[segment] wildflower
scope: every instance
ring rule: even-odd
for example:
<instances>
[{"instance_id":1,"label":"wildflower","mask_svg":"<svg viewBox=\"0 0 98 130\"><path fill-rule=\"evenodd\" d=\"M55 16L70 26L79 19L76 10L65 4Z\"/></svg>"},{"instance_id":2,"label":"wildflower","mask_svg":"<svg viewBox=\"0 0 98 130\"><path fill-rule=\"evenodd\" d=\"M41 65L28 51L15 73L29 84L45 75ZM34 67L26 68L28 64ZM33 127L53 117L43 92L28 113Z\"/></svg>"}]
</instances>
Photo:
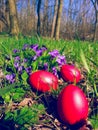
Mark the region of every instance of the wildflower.
<instances>
[{"instance_id":1,"label":"wildflower","mask_svg":"<svg viewBox=\"0 0 98 130\"><path fill-rule=\"evenodd\" d=\"M19 62L14 62L14 67L17 69L19 66Z\"/></svg>"},{"instance_id":2,"label":"wildflower","mask_svg":"<svg viewBox=\"0 0 98 130\"><path fill-rule=\"evenodd\" d=\"M19 61L20 59L19 55L18 57L17 55L14 59L15 61Z\"/></svg>"},{"instance_id":3,"label":"wildflower","mask_svg":"<svg viewBox=\"0 0 98 130\"><path fill-rule=\"evenodd\" d=\"M32 67L31 66L26 68L25 69L28 75L29 73L29 76L32 72Z\"/></svg>"},{"instance_id":4,"label":"wildflower","mask_svg":"<svg viewBox=\"0 0 98 130\"><path fill-rule=\"evenodd\" d=\"M39 47L38 44L33 44L35 45L31 45L31 47L36 53L37 58L38 57L41 56L44 51L48 49L44 46L42 46L39 50L38 47Z\"/></svg>"},{"instance_id":5,"label":"wildflower","mask_svg":"<svg viewBox=\"0 0 98 130\"><path fill-rule=\"evenodd\" d=\"M30 46L31 48L32 49L36 52L37 51L39 46L37 45L39 44L34 44Z\"/></svg>"},{"instance_id":6,"label":"wildflower","mask_svg":"<svg viewBox=\"0 0 98 130\"><path fill-rule=\"evenodd\" d=\"M53 67L52 69L52 73L57 76L58 76L56 67Z\"/></svg>"},{"instance_id":7,"label":"wildflower","mask_svg":"<svg viewBox=\"0 0 98 130\"><path fill-rule=\"evenodd\" d=\"M24 44L23 48L22 49L22 50L26 50L29 46L28 44Z\"/></svg>"},{"instance_id":8,"label":"wildflower","mask_svg":"<svg viewBox=\"0 0 98 130\"><path fill-rule=\"evenodd\" d=\"M38 58L37 57L36 55L32 57L31 60L34 61Z\"/></svg>"},{"instance_id":9,"label":"wildflower","mask_svg":"<svg viewBox=\"0 0 98 130\"><path fill-rule=\"evenodd\" d=\"M43 52L47 50L47 47L43 45L42 46L41 48L42 52Z\"/></svg>"},{"instance_id":10,"label":"wildflower","mask_svg":"<svg viewBox=\"0 0 98 130\"><path fill-rule=\"evenodd\" d=\"M26 58L24 58L21 64L23 67L24 63L26 63L28 60Z\"/></svg>"},{"instance_id":11,"label":"wildflower","mask_svg":"<svg viewBox=\"0 0 98 130\"><path fill-rule=\"evenodd\" d=\"M60 56L62 55L59 55L56 60L56 61L58 64L60 66L64 64L66 64L66 60L64 55Z\"/></svg>"},{"instance_id":12,"label":"wildflower","mask_svg":"<svg viewBox=\"0 0 98 130\"><path fill-rule=\"evenodd\" d=\"M25 57L23 60L24 63L28 61L27 60Z\"/></svg>"},{"instance_id":13,"label":"wildflower","mask_svg":"<svg viewBox=\"0 0 98 130\"><path fill-rule=\"evenodd\" d=\"M42 55L42 50L40 49L36 51L36 56L38 57Z\"/></svg>"},{"instance_id":14,"label":"wildflower","mask_svg":"<svg viewBox=\"0 0 98 130\"><path fill-rule=\"evenodd\" d=\"M22 73L23 67L24 66L19 66L18 68L18 72Z\"/></svg>"},{"instance_id":15,"label":"wildflower","mask_svg":"<svg viewBox=\"0 0 98 130\"><path fill-rule=\"evenodd\" d=\"M46 70L48 70L48 63L44 63L43 69Z\"/></svg>"},{"instance_id":16,"label":"wildflower","mask_svg":"<svg viewBox=\"0 0 98 130\"><path fill-rule=\"evenodd\" d=\"M10 83L14 83L15 81L15 74L14 73L12 74L8 74L5 76L6 78L9 82Z\"/></svg>"},{"instance_id":17,"label":"wildflower","mask_svg":"<svg viewBox=\"0 0 98 130\"><path fill-rule=\"evenodd\" d=\"M13 52L14 53L16 53L20 51L18 49L14 49Z\"/></svg>"},{"instance_id":18,"label":"wildflower","mask_svg":"<svg viewBox=\"0 0 98 130\"><path fill-rule=\"evenodd\" d=\"M60 55L58 50L54 50L50 52L49 51L49 55L53 58L58 57L56 56Z\"/></svg>"}]
</instances>

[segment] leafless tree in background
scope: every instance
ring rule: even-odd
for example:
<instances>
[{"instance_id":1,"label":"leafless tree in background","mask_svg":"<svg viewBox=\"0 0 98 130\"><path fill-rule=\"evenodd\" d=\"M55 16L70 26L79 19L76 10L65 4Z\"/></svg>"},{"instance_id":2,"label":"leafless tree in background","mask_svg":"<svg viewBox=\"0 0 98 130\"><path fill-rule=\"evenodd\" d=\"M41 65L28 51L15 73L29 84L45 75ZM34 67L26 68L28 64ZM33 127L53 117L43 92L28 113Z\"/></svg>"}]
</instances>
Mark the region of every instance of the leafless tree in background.
<instances>
[{"instance_id":1,"label":"leafless tree in background","mask_svg":"<svg viewBox=\"0 0 98 130\"><path fill-rule=\"evenodd\" d=\"M98 40L98 0L91 0L91 1L93 4L95 11L95 22L94 35L94 41Z\"/></svg>"},{"instance_id":2,"label":"leafless tree in background","mask_svg":"<svg viewBox=\"0 0 98 130\"><path fill-rule=\"evenodd\" d=\"M82 40L90 40L94 39L95 41L98 40L98 0L80 0L82 1L76 0L68 0L70 1L62 0L55 0L49 1L51 0L0 0L0 32L7 32L15 25L14 27L16 28L18 24L18 22L12 22L14 17L14 19L17 19L17 14L18 16L19 26L20 32L24 35L35 35L36 33L39 35L46 37L54 37L58 39L60 38L58 37L65 39L71 39L78 38ZM12 1L13 3L13 7L16 15L10 15L10 9L8 3L10 1ZM17 11L15 6L14 1L16 2L17 9ZM62 11L58 10L61 8L59 7L62 7ZM62 4L59 3L62 2Z\"/></svg>"},{"instance_id":3,"label":"leafless tree in background","mask_svg":"<svg viewBox=\"0 0 98 130\"><path fill-rule=\"evenodd\" d=\"M54 10L54 14L53 19L51 32L51 38L55 37L54 36L55 27L56 21L57 12L58 6L58 0L55 0Z\"/></svg>"},{"instance_id":4,"label":"leafless tree in background","mask_svg":"<svg viewBox=\"0 0 98 130\"><path fill-rule=\"evenodd\" d=\"M48 4L48 0L45 0L44 3L44 7L43 11L44 9L43 14L43 30L42 28L43 32L43 35L46 36L48 35L48 9L49 11Z\"/></svg>"},{"instance_id":5,"label":"leafless tree in background","mask_svg":"<svg viewBox=\"0 0 98 130\"><path fill-rule=\"evenodd\" d=\"M18 23L17 12L15 0L8 0L9 4L9 8L10 22L10 34L13 35L18 35L19 33L19 27Z\"/></svg>"},{"instance_id":6,"label":"leafless tree in background","mask_svg":"<svg viewBox=\"0 0 98 130\"><path fill-rule=\"evenodd\" d=\"M5 29L6 27L8 31L9 29L9 13L8 0L4 1L5 0L0 0L0 24L1 22L0 27L1 33L3 30L3 26ZM5 24L5 27L4 26Z\"/></svg>"},{"instance_id":7,"label":"leafless tree in background","mask_svg":"<svg viewBox=\"0 0 98 130\"><path fill-rule=\"evenodd\" d=\"M40 37L40 33L41 29L40 31L40 25L41 21L40 20L40 15L41 3L42 0L38 0L37 13L38 17L37 26L37 33Z\"/></svg>"},{"instance_id":8,"label":"leafless tree in background","mask_svg":"<svg viewBox=\"0 0 98 130\"><path fill-rule=\"evenodd\" d=\"M67 29L69 37L69 39L72 39L72 35L73 31L72 32L73 28L72 30L73 23L72 16L72 9L73 11L72 7L73 3L72 5L73 1L74 0L69 0L68 11L68 16Z\"/></svg>"},{"instance_id":9,"label":"leafless tree in background","mask_svg":"<svg viewBox=\"0 0 98 130\"><path fill-rule=\"evenodd\" d=\"M56 22L55 26L55 30L54 34L55 32L54 36L55 34L55 39L58 40L59 39L60 27L61 16L62 12L63 0L58 0L58 8Z\"/></svg>"},{"instance_id":10,"label":"leafless tree in background","mask_svg":"<svg viewBox=\"0 0 98 130\"><path fill-rule=\"evenodd\" d=\"M31 26L31 19L30 21L31 17L31 5L30 0L27 0L27 23L26 27L27 25L27 30L30 30Z\"/></svg>"}]
</instances>

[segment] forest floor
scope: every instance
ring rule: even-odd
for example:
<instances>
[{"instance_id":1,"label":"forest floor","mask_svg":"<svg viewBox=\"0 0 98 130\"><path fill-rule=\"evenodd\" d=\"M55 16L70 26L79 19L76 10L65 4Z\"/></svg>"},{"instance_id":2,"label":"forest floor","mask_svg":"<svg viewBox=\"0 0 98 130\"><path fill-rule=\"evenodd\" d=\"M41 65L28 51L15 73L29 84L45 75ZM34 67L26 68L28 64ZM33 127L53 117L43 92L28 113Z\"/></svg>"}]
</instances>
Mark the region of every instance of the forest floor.
<instances>
[{"instance_id":1,"label":"forest floor","mask_svg":"<svg viewBox=\"0 0 98 130\"><path fill-rule=\"evenodd\" d=\"M98 130L98 42L94 43L92 42L75 40L71 41L60 40L58 41L46 38L27 37L13 38L3 35L0 38L0 130L57 130ZM62 78L60 74L60 68L55 57L54 61L50 61L49 53L53 51L54 50L59 51L59 54L65 58L67 64L71 65L72 64L78 68L81 73L81 80L75 85L82 89L86 96L88 100L89 106L89 111L88 118L84 122L80 122L71 126L66 124L62 122L58 115L57 104L58 96L62 89L67 86L70 82L65 82ZM52 74L52 69L56 66L58 77L58 83L59 89L56 91L43 93L32 89L28 81L29 75L27 72L27 68L29 69L28 71L37 71L39 68L43 70L43 66L47 63L48 65L48 69ZM32 63L31 58L36 55L34 51L31 50L33 45L37 46L40 51L42 47L46 48L45 52L40 54ZM14 66L18 64L18 67Z\"/></svg>"}]
</instances>

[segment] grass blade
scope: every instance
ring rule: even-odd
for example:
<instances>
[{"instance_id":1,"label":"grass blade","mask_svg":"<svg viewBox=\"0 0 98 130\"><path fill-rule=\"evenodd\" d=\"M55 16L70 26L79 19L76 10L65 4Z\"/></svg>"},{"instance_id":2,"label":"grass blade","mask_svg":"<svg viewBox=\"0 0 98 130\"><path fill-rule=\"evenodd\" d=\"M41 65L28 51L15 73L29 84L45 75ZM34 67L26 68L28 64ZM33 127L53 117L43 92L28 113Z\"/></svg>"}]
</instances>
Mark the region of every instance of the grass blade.
<instances>
[{"instance_id":1,"label":"grass blade","mask_svg":"<svg viewBox=\"0 0 98 130\"><path fill-rule=\"evenodd\" d=\"M80 49L80 56L83 63L84 67L88 72L89 74L90 72L90 70L88 65L87 62L86 58L82 49Z\"/></svg>"},{"instance_id":2,"label":"grass blade","mask_svg":"<svg viewBox=\"0 0 98 130\"><path fill-rule=\"evenodd\" d=\"M93 60L88 57L86 58L96 66L98 67L98 64L93 61Z\"/></svg>"}]
</instances>

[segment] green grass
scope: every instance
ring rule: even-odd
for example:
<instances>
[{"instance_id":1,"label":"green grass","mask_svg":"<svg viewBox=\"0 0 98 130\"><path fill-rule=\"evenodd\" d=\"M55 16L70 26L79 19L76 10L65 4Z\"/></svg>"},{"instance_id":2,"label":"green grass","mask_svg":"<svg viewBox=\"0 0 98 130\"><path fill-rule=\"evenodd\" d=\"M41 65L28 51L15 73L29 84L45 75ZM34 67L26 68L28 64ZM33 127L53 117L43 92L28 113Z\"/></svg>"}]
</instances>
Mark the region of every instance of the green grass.
<instances>
[{"instance_id":1,"label":"green grass","mask_svg":"<svg viewBox=\"0 0 98 130\"><path fill-rule=\"evenodd\" d=\"M5 37L0 37L0 51L1 49L0 54L1 60L0 64L2 64L2 60L4 60L3 58L3 54L10 54L11 56L12 51L14 48L21 49L23 45L23 44L27 43L29 44L33 43L37 43L41 45L43 45L44 44L49 50L58 49L61 53L65 55L68 62L74 62L81 67L83 65L83 61L81 60L81 56L80 49L82 49L84 53L87 60L87 62L90 68L91 67L96 67L94 68L98 67L98 44L96 43L90 42L74 41L66 41L62 40L56 41L51 39L47 39L31 37L30 38L26 37L25 38L23 37L18 38L20 39Z\"/></svg>"},{"instance_id":2,"label":"green grass","mask_svg":"<svg viewBox=\"0 0 98 130\"><path fill-rule=\"evenodd\" d=\"M50 39L35 37L21 37L18 39L14 37L11 37L13 38L3 35L1 36L0 37L0 69L1 67L4 71L5 70L4 66L6 66L5 63L5 56L10 56L10 58L11 58L13 54L12 50L16 48L21 50L24 44L33 44L38 43L41 47L41 45L45 45L48 49L50 51L55 49L59 50L61 54L66 56L67 63L71 63L76 65L81 71L85 78L85 84L78 84L82 87L86 94L90 93L97 98L98 98L98 45L97 41L96 43L84 41L79 41L75 40L71 41L60 40L58 41ZM10 91L10 90L11 86L9 84L9 88L5 87L8 85L5 83L4 82L5 89L4 87L4 92L5 92L9 91L9 96L11 96L12 91ZM95 129L98 128L98 122L94 123L94 121L95 120L91 119L92 124ZM10 103L13 98L17 99L18 98L14 96L12 99L9 97L7 97L8 102L10 105ZM16 93L14 88L12 87L14 95ZM17 92L18 97L21 95L19 94L21 93ZM28 91L30 89L26 88L24 88ZM19 86L22 86L20 83ZM13 59L12 62L13 64ZM85 72L86 70L86 74ZM25 95L25 92L24 93Z\"/></svg>"}]
</instances>

